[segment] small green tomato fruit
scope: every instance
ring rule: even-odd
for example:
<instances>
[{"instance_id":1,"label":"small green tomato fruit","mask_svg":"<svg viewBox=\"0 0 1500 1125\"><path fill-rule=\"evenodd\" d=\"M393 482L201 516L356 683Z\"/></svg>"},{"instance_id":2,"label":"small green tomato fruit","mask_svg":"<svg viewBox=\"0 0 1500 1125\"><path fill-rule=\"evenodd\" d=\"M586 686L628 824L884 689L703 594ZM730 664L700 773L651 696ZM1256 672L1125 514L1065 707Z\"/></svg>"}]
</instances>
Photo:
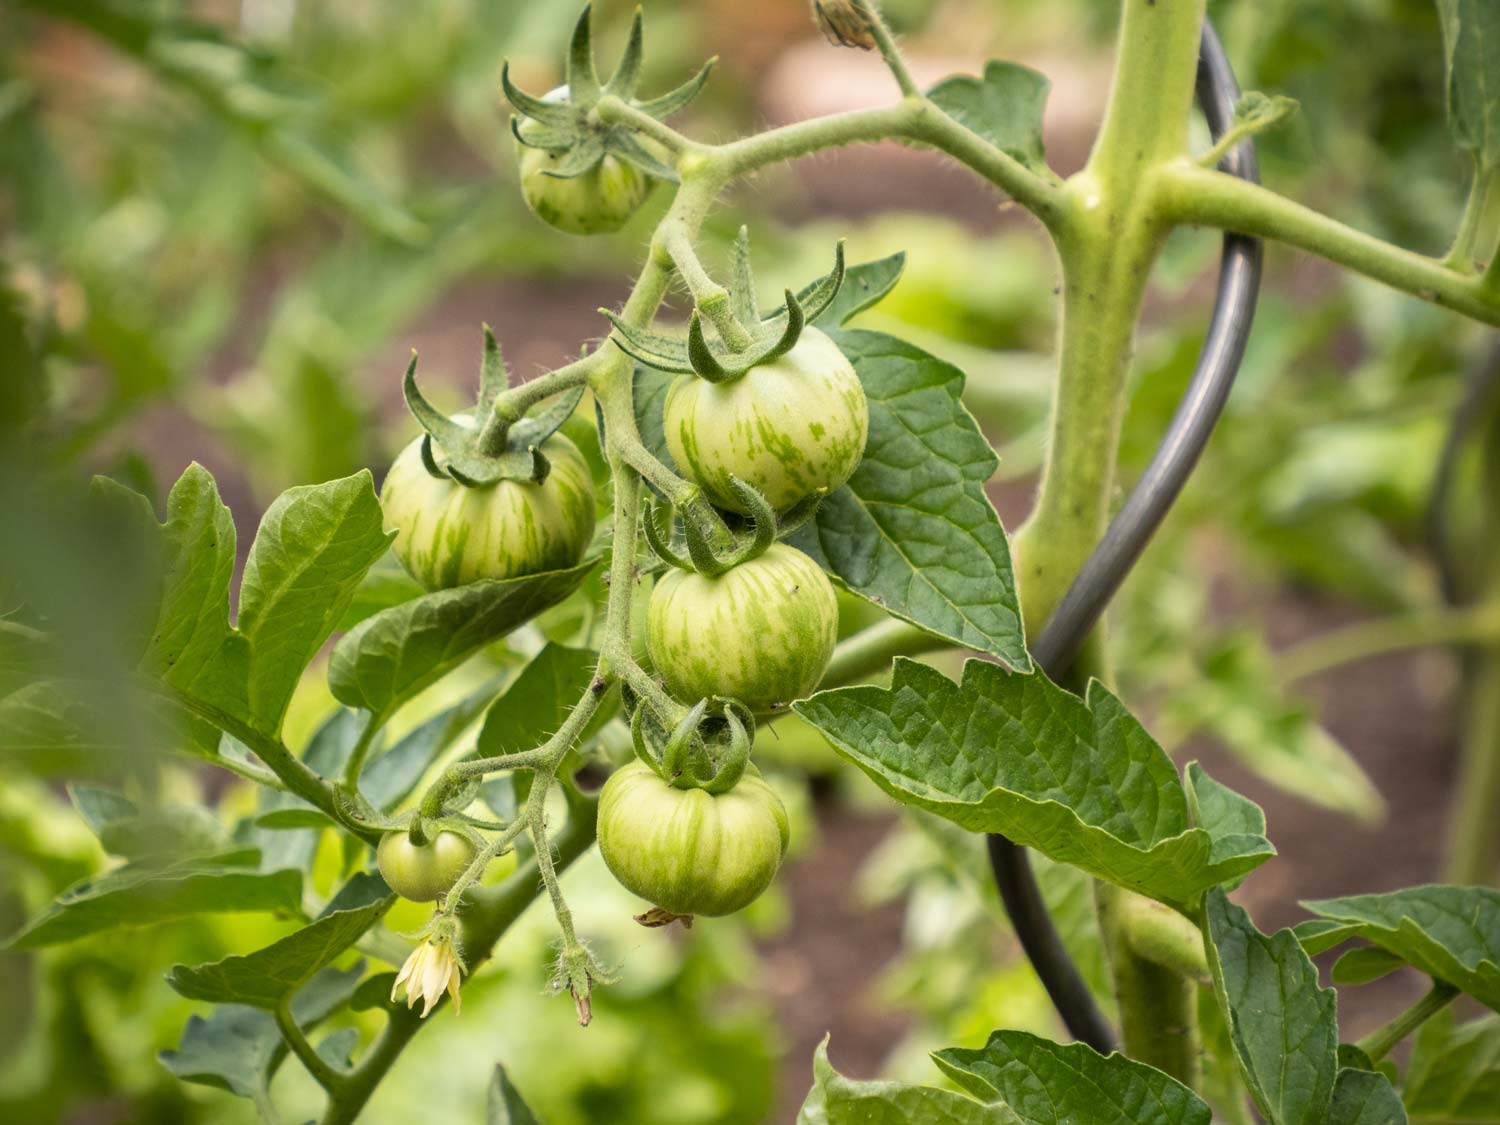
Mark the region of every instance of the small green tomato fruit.
<instances>
[{"instance_id":1,"label":"small green tomato fruit","mask_svg":"<svg viewBox=\"0 0 1500 1125\"><path fill-rule=\"evenodd\" d=\"M583 235L617 232L637 210L654 188L654 180L638 167L607 153L594 167L580 175L564 178L549 174L567 155L518 142L519 170L522 195L532 211L545 222L570 234ZM537 127L532 119L523 117L516 123L519 136L528 138ZM568 86L561 86L546 94L545 101L562 102L568 99Z\"/></svg>"},{"instance_id":2,"label":"small green tomato fruit","mask_svg":"<svg viewBox=\"0 0 1500 1125\"><path fill-rule=\"evenodd\" d=\"M737 379L715 384L689 374L678 378L669 390L664 409L666 443L678 465L719 507L745 514L748 510L730 486L731 475L757 488L777 511L785 511L821 488L831 492L849 479L862 458L868 434L868 401L852 364L825 333L807 326L792 349L777 360L754 367Z\"/></svg>"},{"instance_id":3,"label":"small green tomato fruit","mask_svg":"<svg viewBox=\"0 0 1500 1125\"><path fill-rule=\"evenodd\" d=\"M406 447L395 460L382 488L381 501L387 523L398 531L393 550L411 575L428 590L445 589L485 579L507 579L577 565L592 539L595 517L595 496L591 473L583 456L572 442L558 432L542 443L541 450L551 464L544 483L505 480L479 489L432 477L422 464L419 438ZM461 415L454 419L468 426L473 422Z\"/></svg>"},{"instance_id":4,"label":"small green tomato fruit","mask_svg":"<svg viewBox=\"0 0 1500 1125\"><path fill-rule=\"evenodd\" d=\"M826 669L837 639L838 611L834 587L819 565L797 549L778 542L762 554L716 577L674 569L658 579L647 610L647 645L653 664L674 696L688 702L712 696L735 698L757 713L771 712L813 691Z\"/></svg>"},{"instance_id":5,"label":"small green tomato fruit","mask_svg":"<svg viewBox=\"0 0 1500 1125\"><path fill-rule=\"evenodd\" d=\"M387 885L398 895L413 902L433 902L447 892L478 855L475 846L465 836L449 831L440 832L425 845L413 844L406 830L388 832L381 840L377 849L377 865Z\"/></svg>"},{"instance_id":6,"label":"small green tomato fruit","mask_svg":"<svg viewBox=\"0 0 1500 1125\"><path fill-rule=\"evenodd\" d=\"M597 836L601 854L616 879L627 889L673 915L724 916L744 908L767 889L779 867L789 841L789 822L782 801L752 767L727 793L714 795L700 789L678 789L668 784L638 759L613 773L603 789L599 803Z\"/></svg>"}]
</instances>

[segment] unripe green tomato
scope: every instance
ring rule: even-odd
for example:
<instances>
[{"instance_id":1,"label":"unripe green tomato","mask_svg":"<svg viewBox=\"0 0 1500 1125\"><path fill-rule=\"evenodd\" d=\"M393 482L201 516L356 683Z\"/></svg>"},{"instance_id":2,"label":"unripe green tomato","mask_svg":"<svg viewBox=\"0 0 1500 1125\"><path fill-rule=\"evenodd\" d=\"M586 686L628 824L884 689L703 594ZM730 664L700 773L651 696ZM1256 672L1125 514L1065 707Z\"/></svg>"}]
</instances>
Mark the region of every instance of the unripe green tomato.
<instances>
[{"instance_id":1,"label":"unripe green tomato","mask_svg":"<svg viewBox=\"0 0 1500 1125\"><path fill-rule=\"evenodd\" d=\"M658 580L647 611L647 646L655 668L673 695L687 703L711 696L735 698L757 713L766 713L809 694L823 677L837 639L838 610L833 585L818 564L797 549L777 542L762 554L716 577L672 569Z\"/></svg>"},{"instance_id":2,"label":"unripe green tomato","mask_svg":"<svg viewBox=\"0 0 1500 1125\"><path fill-rule=\"evenodd\" d=\"M503 480L488 487L472 488L431 476L422 464L419 438L406 447L395 460L382 488L381 501L387 524L397 530L394 552L414 578L429 590L445 589L485 579L506 579L577 565L592 539L595 517L595 493L589 467L575 445L560 434L553 434L540 447L551 467L543 483ZM454 420L472 425L462 414Z\"/></svg>"},{"instance_id":3,"label":"unripe green tomato","mask_svg":"<svg viewBox=\"0 0 1500 1125\"><path fill-rule=\"evenodd\" d=\"M632 892L675 915L724 916L744 908L766 890L779 867L789 841L789 822L782 801L752 767L727 793L715 795L700 789L676 789L637 759L613 773L602 790L598 811L597 836L601 854L616 879Z\"/></svg>"},{"instance_id":4,"label":"unripe green tomato","mask_svg":"<svg viewBox=\"0 0 1500 1125\"><path fill-rule=\"evenodd\" d=\"M677 379L669 390L664 409L665 437L675 462L719 507L746 514L746 507L729 485L731 475L757 488L775 509L783 512L821 488L831 492L848 480L862 459L868 432L868 401L852 364L825 333L808 326L791 350L773 362L755 366L739 378L716 384L688 374Z\"/></svg>"},{"instance_id":5,"label":"unripe green tomato","mask_svg":"<svg viewBox=\"0 0 1500 1125\"><path fill-rule=\"evenodd\" d=\"M611 233L620 229L638 209L654 187L654 180L634 165L607 154L594 167L578 176L563 178L547 174L567 155L518 142L519 170L522 194L531 210L545 222L565 232L580 235ZM544 101L566 102L569 88L563 85L546 94ZM525 116L516 123L519 136L527 138L537 125Z\"/></svg>"},{"instance_id":6,"label":"unripe green tomato","mask_svg":"<svg viewBox=\"0 0 1500 1125\"><path fill-rule=\"evenodd\" d=\"M387 885L398 895L413 902L432 902L448 892L478 854L474 844L458 833L443 830L421 847L413 844L406 829L388 832L381 840L377 849L377 865Z\"/></svg>"}]
</instances>

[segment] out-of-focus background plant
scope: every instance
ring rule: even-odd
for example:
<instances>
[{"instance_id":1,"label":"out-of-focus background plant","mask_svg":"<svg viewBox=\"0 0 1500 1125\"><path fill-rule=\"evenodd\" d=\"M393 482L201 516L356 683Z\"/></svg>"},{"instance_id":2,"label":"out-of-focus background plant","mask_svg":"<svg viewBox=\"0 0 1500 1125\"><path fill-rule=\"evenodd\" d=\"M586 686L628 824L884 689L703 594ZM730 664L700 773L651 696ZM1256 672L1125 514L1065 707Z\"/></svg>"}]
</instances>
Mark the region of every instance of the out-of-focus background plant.
<instances>
[{"instance_id":1,"label":"out-of-focus background plant","mask_svg":"<svg viewBox=\"0 0 1500 1125\"><path fill-rule=\"evenodd\" d=\"M8 932L68 884L111 864L94 784L106 782L160 811L209 799L228 819L246 813L244 788L156 753L151 712L126 690L122 659L150 561L130 519L85 482L99 472L156 497L190 459L211 467L247 541L261 509L284 487L386 464L409 432L398 376L412 346L453 406L468 383L479 322L490 323L522 376L556 364L604 328L594 310L622 295L660 200L612 239L568 239L532 219L514 185L514 149L496 87L502 57L525 89L548 89L575 9L568 5L439 0L377 5L348 0L13 0L0 11L0 817L0 931ZM1272 924L1295 898L1500 873L1443 836L1460 742L1495 740L1481 682L1500 642L1492 596L1500 558L1475 513L1500 519L1473 441L1444 456L1450 421L1483 358L1483 330L1310 261L1274 252L1249 357L1206 462L1113 614L1122 681L1164 743L1210 758L1223 779L1265 804L1285 862L1252 886ZM792 718L762 733L761 757L798 810L800 850L769 903L681 936L640 930L595 856L569 874L585 929L630 970L580 1032L566 1004L535 994L548 931L541 917L508 939L501 960L522 970L488 975L404 1059L370 1111L375 1120L476 1119L489 1062L502 1057L528 1100L550 1123L786 1121L806 1090L811 1046L832 1027L844 1070L905 1074L935 1045L976 1044L996 1025L1054 1031L1044 995L1013 948L976 839L923 816L896 816ZM756 180L708 230L721 244L749 220L772 283L816 273L831 237L845 237L857 261L908 248L906 277L873 315L969 373L967 401L1003 454L991 495L1009 526L1022 515L1040 458L1054 305L1054 264L1029 224L930 156L890 144L822 157ZM1431 0L1228 0L1211 6L1244 86L1295 96L1301 113L1260 143L1266 180L1383 237L1438 254L1461 209L1468 172L1444 136L1438 22ZM191 1005L162 985L159 965L252 949L286 930L279 922L229 914L26 955L0 952L0 1111L27 1123L252 1121L251 1103L168 1073ZM825 46L800 0L650 0L652 81L675 82L707 53L722 63L684 128L705 138L875 100L886 78L877 59ZM1081 165L1104 92L1115 5L1104 0L893 0L885 6L924 82L1002 54L1053 74L1046 143L1061 172ZM1185 383L1203 331L1217 241L1205 233L1174 240L1157 278L1126 441L1126 476L1144 464ZM19 692L36 612L70 640L68 674L110 720L95 738L45 755ZM1093 909L1078 873L1046 868L1045 888L1087 972ZM304 743L333 709L320 678L297 697L287 736ZM622 39L632 2L599 0L606 57ZM1375 1007L1418 984L1399 974L1369 988ZM313 1096L288 1066L277 1100ZM482 656L474 676L505 674L504 651Z\"/></svg>"}]
</instances>

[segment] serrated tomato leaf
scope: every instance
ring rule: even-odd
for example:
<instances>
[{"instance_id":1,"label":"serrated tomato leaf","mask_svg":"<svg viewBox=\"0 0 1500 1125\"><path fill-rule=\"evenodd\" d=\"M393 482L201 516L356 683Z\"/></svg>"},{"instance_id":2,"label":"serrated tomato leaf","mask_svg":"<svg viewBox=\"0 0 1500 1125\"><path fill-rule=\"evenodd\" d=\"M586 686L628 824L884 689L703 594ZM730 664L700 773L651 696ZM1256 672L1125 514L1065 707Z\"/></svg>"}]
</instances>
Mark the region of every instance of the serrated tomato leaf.
<instances>
[{"instance_id":1,"label":"serrated tomato leaf","mask_svg":"<svg viewBox=\"0 0 1500 1125\"><path fill-rule=\"evenodd\" d=\"M797 1125L1023 1125L1020 1118L1004 1107L984 1105L956 1093L940 1089L889 1081L859 1081L846 1078L834 1069L827 1056L827 1038L817 1048L814 1060L814 1085L797 1118Z\"/></svg>"},{"instance_id":2,"label":"serrated tomato leaf","mask_svg":"<svg viewBox=\"0 0 1500 1125\"><path fill-rule=\"evenodd\" d=\"M885 258L852 266L847 269L842 283L836 295L826 308L812 322L830 328L842 327L855 316L882 300L897 284L904 269L906 255L902 251Z\"/></svg>"},{"instance_id":3,"label":"serrated tomato leaf","mask_svg":"<svg viewBox=\"0 0 1500 1125\"><path fill-rule=\"evenodd\" d=\"M1168 756L1114 696L1096 682L1084 701L1052 683L1040 672L1021 677L984 661L968 661L959 685L928 666L898 658L890 688L863 686L823 692L795 705L796 712L823 732L833 746L899 801L937 813L972 831L994 832L1115 883L1176 906L1188 906L1207 889L1240 876L1274 854L1268 840L1243 832L1246 812L1205 826L1191 825L1186 793Z\"/></svg>"},{"instance_id":4,"label":"serrated tomato leaf","mask_svg":"<svg viewBox=\"0 0 1500 1125\"><path fill-rule=\"evenodd\" d=\"M1445 981L1493 1009L1500 1010L1500 890L1492 888L1426 885L1388 893L1303 902L1302 906L1338 927L1342 937L1358 936L1391 953L1438 980Z\"/></svg>"},{"instance_id":5,"label":"serrated tomato leaf","mask_svg":"<svg viewBox=\"0 0 1500 1125\"><path fill-rule=\"evenodd\" d=\"M251 954L226 957L216 962L196 966L176 965L167 974L168 983L185 998L220 1003L232 1003L272 1010L357 941L394 904L394 896L379 875L359 872L349 881L324 913L309 925Z\"/></svg>"},{"instance_id":6,"label":"serrated tomato leaf","mask_svg":"<svg viewBox=\"0 0 1500 1125\"><path fill-rule=\"evenodd\" d=\"M1332 1102L1328 1119L1329 1125L1406 1125L1408 1118L1401 1099L1385 1074L1367 1070L1346 1068L1338 1071Z\"/></svg>"},{"instance_id":7,"label":"serrated tomato leaf","mask_svg":"<svg viewBox=\"0 0 1500 1125\"><path fill-rule=\"evenodd\" d=\"M1335 992L1318 986L1318 972L1292 931L1286 928L1269 937L1259 932L1243 909L1229 901L1222 889L1210 890L1204 907L1204 930L1216 994L1226 1015L1234 1051L1247 1086L1270 1125L1327 1125L1338 1071L1338 1036Z\"/></svg>"},{"instance_id":8,"label":"serrated tomato leaf","mask_svg":"<svg viewBox=\"0 0 1500 1125\"><path fill-rule=\"evenodd\" d=\"M985 1046L976 1050L949 1048L932 1055L941 1069L958 1085L983 1102L1004 1104L1029 1125L1134 1125L1148 1120L1153 1125L1209 1125L1212 1111L1192 1090L1159 1070L1116 1053L1105 1057L1083 1043L1059 1044L1022 1031L1000 1030L993 1032Z\"/></svg>"},{"instance_id":9,"label":"serrated tomato leaf","mask_svg":"<svg viewBox=\"0 0 1500 1125\"><path fill-rule=\"evenodd\" d=\"M392 607L365 620L338 641L329 664L329 685L335 697L345 704L384 715L488 644L502 637L538 613L568 597L599 562L596 558L571 568L504 580L486 580L428 594Z\"/></svg>"},{"instance_id":10,"label":"serrated tomato leaf","mask_svg":"<svg viewBox=\"0 0 1500 1125\"><path fill-rule=\"evenodd\" d=\"M259 853L251 848L212 857L200 857L164 866L126 866L68 889L49 908L6 943L12 949L34 949L74 940L117 927L155 924L197 914L260 911L296 912L300 907L302 881L301 872L288 870L267 873L258 870Z\"/></svg>"}]
</instances>

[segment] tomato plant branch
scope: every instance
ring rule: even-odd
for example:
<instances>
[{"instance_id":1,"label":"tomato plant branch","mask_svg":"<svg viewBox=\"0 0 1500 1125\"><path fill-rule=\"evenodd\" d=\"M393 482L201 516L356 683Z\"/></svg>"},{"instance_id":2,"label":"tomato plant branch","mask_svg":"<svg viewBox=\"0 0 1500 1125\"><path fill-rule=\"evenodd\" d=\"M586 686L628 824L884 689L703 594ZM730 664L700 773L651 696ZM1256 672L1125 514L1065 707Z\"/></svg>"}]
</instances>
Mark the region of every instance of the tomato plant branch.
<instances>
[{"instance_id":1,"label":"tomato plant branch","mask_svg":"<svg viewBox=\"0 0 1500 1125\"><path fill-rule=\"evenodd\" d=\"M1482 278L1458 272L1439 260L1406 250L1354 229L1265 188L1221 172L1204 169L1185 159L1161 166L1155 174L1155 194L1163 214L1179 222L1206 225L1282 242L1309 252L1395 288L1493 326L1500 326L1500 292L1487 288Z\"/></svg>"},{"instance_id":2,"label":"tomato plant branch","mask_svg":"<svg viewBox=\"0 0 1500 1125\"><path fill-rule=\"evenodd\" d=\"M1393 1048L1422 1025L1425 1021L1452 1002L1459 994L1459 990L1442 981L1435 981L1430 991L1408 1009L1374 1032L1359 1041L1358 1045L1372 1061L1379 1062Z\"/></svg>"},{"instance_id":3,"label":"tomato plant branch","mask_svg":"<svg viewBox=\"0 0 1500 1125\"><path fill-rule=\"evenodd\" d=\"M921 92L910 72L899 48L877 5L871 0L853 0L854 5L864 17L869 31L881 55L897 84L903 96L920 97Z\"/></svg>"},{"instance_id":4,"label":"tomato plant branch","mask_svg":"<svg viewBox=\"0 0 1500 1125\"><path fill-rule=\"evenodd\" d=\"M895 618L887 618L839 642L820 685L822 690L854 683L886 668L896 656L915 656L952 647L954 642Z\"/></svg>"},{"instance_id":5,"label":"tomato plant branch","mask_svg":"<svg viewBox=\"0 0 1500 1125\"><path fill-rule=\"evenodd\" d=\"M751 340L748 330L736 318L730 306L728 291L712 279L698 257L691 238L682 225L673 225L666 228L663 235L663 244L700 312L707 316L725 343L733 350L740 351L750 346Z\"/></svg>"},{"instance_id":6,"label":"tomato plant branch","mask_svg":"<svg viewBox=\"0 0 1500 1125\"><path fill-rule=\"evenodd\" d=\"M646 136L675 155L701 148L699 144L657 118L631 105L625 100L610 93L601 97L594 110L600 121L609 124L625 126Z\"/></svg>"},{"instance_id":7,"label":"tomato plant branch","mask_svg":"<svg viewBox=\"0 0 1500 1125\"><path fill-rule=\"evenodd\" d=\"M388 716L382 713L370 713L345 765L342 776L346 784L353 786L357 784L365 762L375 740L384 726Z\"/></svg>"},{"instance_id":8,"label":"tomato plant branch","mask_svg":"<svg viewBox=\"0 0 1500 1125\"><path fill-rule=\"evenodd\" d=\"M339 805L328 782L298 759L278 737L264 733L253 726L188 693L165 686L165 694L176 702L248 746L280 780L287 791L301 798L327 815L351 834L373 845L379 841L380 831L351 820Z\"/></svg>"},{"instance_id":9,"label":"tomato plant branch","mask_svg":"<svg viewBox=\"0 0 1500 1125\"><path fill-rule=\"evenodd\" d=\"M1405 649L1447 645L1500 644L1500 603L1480 606L1442 607L1370 621L1360 622L1316 636L1285 650L1277 656L1279 676L1283 683L1295 682L1345 664Z\"/></svg>"},{"instance_id":10,"label":"tomato plant branch","mask_svg":"<svg viewBox=\"0 0 1500 1125\"><path fill-rule=\"evenodd\" d=\"M1141 959L1174 972L1183 977L1203 983L1210 982L1210 972L1202 932L1196 924L1175 910L1163 904L1137 896L1128 896L1122 902L1120 908L1121 931L1131 950Z\"/></svg>"},{"instance_id":11,"label":"tomato plant branch","mask_svg":"<svg viewBox=\"0 0 1500 1125\"><path fill-rule=\"evenodd\" d=\"M290 995L277 1005L274 1011L275 1020L284 1041L318 1084L327 1091L334 1091L342 1085L346 1076L338 1071L316 1051L295 1019L290 1008Z\"/></svg>"}]
</instances>

